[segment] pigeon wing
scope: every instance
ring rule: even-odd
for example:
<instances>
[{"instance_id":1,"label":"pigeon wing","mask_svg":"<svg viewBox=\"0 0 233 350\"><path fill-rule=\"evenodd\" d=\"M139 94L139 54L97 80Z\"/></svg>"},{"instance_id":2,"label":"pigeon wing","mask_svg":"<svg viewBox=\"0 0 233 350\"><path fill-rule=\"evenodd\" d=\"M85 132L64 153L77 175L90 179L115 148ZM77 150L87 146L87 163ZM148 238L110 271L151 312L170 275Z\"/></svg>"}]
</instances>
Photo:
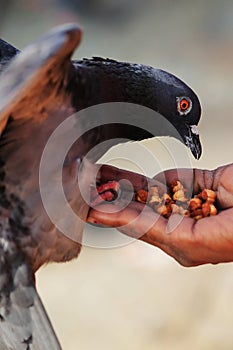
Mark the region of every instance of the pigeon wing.
<instances>
[{"instance_id":1,"label":"pigeon wing","mask_svg":"<svg viewBox=\"0 0 233 350\"><path fill-rule=\"evenodd\" d=\"M0 134L4 131L9 119L13 120L30 118L37 124L43 116L41 112L44 108L55 109L54 104L59 108L59 90L64 82L72 66L70 58L81 39L81 29L75 25L67 25L54 30L38 41L29 46L21 53L16 55L0 76ZM17 241L10 229L10 218L2 212L1 211L0 240L0 349L38 349L61 349L50 322L34 286L34 275ZM7 59L10 59L16 52L10 52Z\"/></svg>"}]
</instances>

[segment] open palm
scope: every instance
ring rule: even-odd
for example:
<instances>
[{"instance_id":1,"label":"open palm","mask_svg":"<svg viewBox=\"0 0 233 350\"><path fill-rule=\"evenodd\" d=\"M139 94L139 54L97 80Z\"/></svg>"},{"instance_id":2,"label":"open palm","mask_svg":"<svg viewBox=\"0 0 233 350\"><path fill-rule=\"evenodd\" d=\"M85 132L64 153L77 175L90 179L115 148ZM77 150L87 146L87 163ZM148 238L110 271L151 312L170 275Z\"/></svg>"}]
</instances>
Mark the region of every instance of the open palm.
<instances>
[{"instance_id":1,"label":"open palm","mask_svg":"<svg viewBox=\"0 0 233 350\"><path fill-rule=\"evenodd\" d=\"M114 227L126 234L140 239L152 245L158 247L171 256L184 266L194 266L207 263L233 262L233 163L211 171L207 170L191 169L181 169L169 170L157 175L154 179L148 179L141 175L107 166L102 166L99 173L101 181L113 179L118 181L127 178L126 185L129 180L135 191L143 187L148 183L148 187L158 181L161 186L169 186L173 180L178 178L183 184L195 194L206 188L214 190L217 195L217 205L219 213L216 216L204 218L198 221L175 214L168 219L161 217L148 206L132 201L124 205L124 199L120 199L112 204L106 202L99 205L89 212L88 222ZM127 185L122 187L127 193Z\"/></svg>"}]
</instances>

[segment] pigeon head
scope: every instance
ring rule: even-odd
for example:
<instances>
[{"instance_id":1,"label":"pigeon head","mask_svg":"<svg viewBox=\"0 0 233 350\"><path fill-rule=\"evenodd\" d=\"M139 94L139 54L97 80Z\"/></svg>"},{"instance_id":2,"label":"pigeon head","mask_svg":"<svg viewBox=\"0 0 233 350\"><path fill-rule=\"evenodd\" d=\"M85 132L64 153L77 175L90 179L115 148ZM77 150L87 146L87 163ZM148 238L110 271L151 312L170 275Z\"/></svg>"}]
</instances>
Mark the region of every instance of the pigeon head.
<instances>
[{"instance_id":1,"label":"pigeon head","mask_svg":"<svg viewBox=\"0 0 233 350\"><path fill-rule=\"evenodd\" d=\"M157 70L152 68L152 70L155 74L157 85L155 89L157 92L157 100L156 102L158 110L175 128L183 143L189 148L196 159L200 158L202 151L197 125L198 125L201 115L201 106L198 98L194 91L181 80L173 75L162 70ZM171 136L178 137L175 135L169 135Z\"/></svg>"},{"instance_id":2,"label":"pigeon head","mask_svg":"<svg viewBox=\"0 0 233 350\"><path fill-rule=\"evenodd\" d=\"M177 138L189 148L196 159L200 158L202 150L197 127L201 114L201 108L199 100L195 93L181 80L172 74L162 70L140 64L126 63L104 58L95 57L91 59L85 59L81 61L74 61L76 87L72 86L73 103L76 109L80 109L80 101L87 103L82 108L102 103L113 102L126 102L147 107L155 112L152 118L151 113L143 113L142 109L135 112L133 117L129 118L129 124L112 125L113 132L110 125L111 117L109 114L109 123L105 133L109 136L115 136L128 138L132 140L140 140L150 138L156 136L171 136ZM102 134L104 134L104 127L102 127ZM135 125L131 124L135 120Z\"/></svg>"}]
</instances>

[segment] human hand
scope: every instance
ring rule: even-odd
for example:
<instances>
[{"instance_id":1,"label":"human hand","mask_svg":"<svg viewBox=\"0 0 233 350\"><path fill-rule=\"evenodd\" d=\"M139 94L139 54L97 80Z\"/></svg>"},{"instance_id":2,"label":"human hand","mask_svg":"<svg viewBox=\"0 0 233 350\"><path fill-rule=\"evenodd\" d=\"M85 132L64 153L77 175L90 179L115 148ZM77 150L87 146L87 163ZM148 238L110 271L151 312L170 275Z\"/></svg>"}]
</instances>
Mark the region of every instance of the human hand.
<instances>
[{"instance_id":1,"label":"human hand","mask_svg":"<svg viewBox=\"0 0 233 350\"><path fill-rule=\"evenodd\" d=\"M125 198L117 200L112 204L106 203L98 205L89 212L88 222L117 228L120 231L128 235L142 240L161 249L174 258L183 266L195 266L207 263L233 262L233 163L216 169L212 171L195 169L179 169L166 171L156 176L153 180L149 180L141 175L111 167L103 166L100 172L101 180L114 179L118 181L125 178L129 180L135 191L145 186L148 181L148 187L159 181L160 186L169 186L174 179L179 179L184 185L188 189L194 194L198 193L206 188L214 190L217 195L216 203L219 213L215 216L211 217L207 217L197 221L193 219L174 214L168 219L163 218L153 211L149 206L133 201L127 202Z\"/></svg>"}]
</instances>

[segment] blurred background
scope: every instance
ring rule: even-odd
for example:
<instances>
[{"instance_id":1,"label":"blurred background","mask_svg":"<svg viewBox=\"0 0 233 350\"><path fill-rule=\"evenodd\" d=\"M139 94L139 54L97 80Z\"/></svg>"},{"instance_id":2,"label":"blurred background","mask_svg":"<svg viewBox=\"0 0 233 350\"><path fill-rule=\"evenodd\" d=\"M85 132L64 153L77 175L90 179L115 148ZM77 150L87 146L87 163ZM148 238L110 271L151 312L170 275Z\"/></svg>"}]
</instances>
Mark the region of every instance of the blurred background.
<instances>
[{"instance_id":1,"label":"blurred background","mask_svg":"<svg viewBox=\"0 0 233 350\"><path fill-rule=\"evenodd\" d=\"M2 1L0 11L0 36L20 49L54 26L67 22L78 22L84 29L83 42L74 57L102 56L150 65L170 71L184 80L197 92L203 106L203 114L199 129L203 145L203 157L198 161L193 160L180 143L173 141L146 141L140 146L143 152L152 151L156 156L156 162L143 163L146 158L138 156L137 145L131 146L127 158L136 153L138 158L127 162L123 157L128 147L115 149L103 160L129 169L138 170L145 166L147 175L153 176L159 169L185 165L206 168L213 168L232 161L233 139L232 135L233 125L232 111L233 107L232 91L233 73L233 2L229 0L198 0L194 1L180 0L117 0L33 0ZM192 349L233 349L232 325L233 321L233 264L212 265L185 269L157 249L140 242L121 241L121 246L104 249L104 234L98 248L92 248L88 236L90 228L86 228L86 243L78 260L65 264L52 264L41 269L37 274L37 286L64 350L108 350ZM175 151L176 160L170 158L166 143Z\"/></svg>"}]
</instances>

